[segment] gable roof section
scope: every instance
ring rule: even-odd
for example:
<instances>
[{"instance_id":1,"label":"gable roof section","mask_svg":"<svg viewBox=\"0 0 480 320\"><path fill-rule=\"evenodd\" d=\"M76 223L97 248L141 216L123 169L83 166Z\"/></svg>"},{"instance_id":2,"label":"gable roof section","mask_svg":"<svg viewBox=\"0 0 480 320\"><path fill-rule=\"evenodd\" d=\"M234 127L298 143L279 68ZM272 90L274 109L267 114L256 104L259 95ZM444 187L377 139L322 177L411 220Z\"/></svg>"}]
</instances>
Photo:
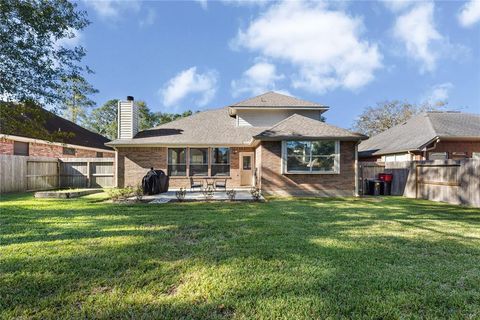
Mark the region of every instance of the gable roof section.
<instances>
[{"instance_id":1,"label":"gable roof section","mask_svg":"<svg viewBox=\"0 0 480 320\"><path fill-rule=\"evenodd\" d=\"M112 148L105 145L110 140L103 136L94 132L88 130L76 124L53 113L38 106L29 106L40 111L40 116L36 115L23 114L24 120L27 121L36 121L36 123L41 125L40 129L45 130L44 133L54 134L60 132L67 133L65 135L52 142L65 143L80 146L102 149L109 151L113 151ZM23 132L20 128L18 131L8 132L4 132L0 129L0 133L4 134L36 139L45 139L45 137L38 136L34 136L29 132ZM9 108L14 108L18 105L9 102ZM39 117L41 120L39 123Z\"/></svg>"},{"instance_id":2,"label":"gable roof section","mask_svg":"<svg viewBox=\"0 0 480 320\"><path fill-rule=\"evenodd\" d=\"M389 129L362 142L359 146L360 155L364 156L388 154L419 150L436 138L452 139L455 138L480 138L480 115L454 112L427 112L415 116L403 123Z\"/></svg>"},{"instance_id":3,"label":"gable roof section","mask_svg":"<svg viewBox=\"0 0 480 320\"><path fill-rule=\"evenodd\" d=\"M196 113L188 117L183 118L146 130L140 132L132 139L122 139L113 141L107 145L213 145L219 146L226 145L247 145L251 143L253 136L266 129L257 127L236 127L235 119L229 116L227 107L219 109L205 111Z\"/></svg>"},{"instance_id":4,"label":"gable roof section","mask_svg":"<svg viewBox=\"0 0 480 320\"><path fill-rule=\"evenodd\" d=\"M355 133L341 128L326 124L326 123L297 114L295 114L255 136L254 138L260 140L271 140L294 139L311 139L315 138L326 139L351 140L360 140L368 138L361 134Z\"/></svg>"},{"instance_id":5,"label":"gable roof section","mask_svg":"<svg viewBox=\"0 0 480 320\"><path fill-rule=\"evenodd\" d=\"M278 107L301 108L309 107L312 108L321 108L328 109L328 107L320 104L289 96L271 91L266 93L247 99L232 105L230 107L234 108L239 107L253 108L264 107Z\"/></svg>"}]
</instances>

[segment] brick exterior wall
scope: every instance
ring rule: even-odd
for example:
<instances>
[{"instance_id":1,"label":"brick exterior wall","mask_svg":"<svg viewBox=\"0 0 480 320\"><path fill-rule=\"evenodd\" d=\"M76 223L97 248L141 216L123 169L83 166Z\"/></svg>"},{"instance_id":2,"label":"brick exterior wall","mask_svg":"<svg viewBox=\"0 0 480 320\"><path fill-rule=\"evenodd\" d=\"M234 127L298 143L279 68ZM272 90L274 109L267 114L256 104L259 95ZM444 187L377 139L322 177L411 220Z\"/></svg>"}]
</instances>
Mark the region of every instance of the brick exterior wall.
<instances>
[{"instance_id":1,"label":"brick exterior wall","mask_svg":"<svg viewBox=\"0 0 480 320\"><path fill-rule=\"evenodd\" d=\"M167 156L168 148L164 147L119 147L117 152L118 160L118 178L117 183L118 187L133 186L140 184L143 177L151 167L167 172ZM227 187L240 187L239 157L239 153L243 151L254 151L254 148L240 147L230 147L230 178L228 176ZM179 188L181 187L190 188L190 183L189 177L170 177L169 186L173 188Z\"/></svg>"},{"instance_id":2,"label":"brick exterior wall","mask_svg":"<svg viewBox=\"0 0 480 320\"><path fill-rule=\"evenodd\" d=\"M260 146L261 161L260 170L261 182L260 186L263 192L268 194L287 195L301 195L328 196L353 196L355 192L355 142L340 142L340 174L282 174L281 169L281 142L275 142L262 142Z\"/></svg>"},{"instance_id":3,"label":"brick exterior wall","mask_svg":"<svg viewBox=\"0 0 480 320\"><path fill-rule=\"evenodd\" d=\"M427 158L429 152L448 152L448 159L454 159L452 152L466 153L467 158L471 158L474 151L480 153L480 141L441 141L436 144L435 148L427 152ZM421 160L425 160L423 156Z\"/></svg>"},{"instance_id":4,"label":"brick exterior wall","mask_svg":"<svg viewBox=\"0 0 480 320\"><path fill-rule=\"evenodd\" d=\"M29 156L38 157L70 158L96 157L97 151L86 149L79 147L75 147L76 152L75 155L63 155L63 147L57 145L45 143L33 143L29 142ZM0 154L4 154L13 155L14 151L14 141L9 139L0 139ZM103 151L103 157L115 157L115 152Z\"/></svg>"},{"instance_id":5,"label":"brick exterior wall","mask_svg":"<svg viewBox=\"0 0 480 320\"><path fill-rule=\"evenodd\" d=\"M0 139L0 154L13 155L14 151L14 140Z\"/></svg>"}]
</instances>

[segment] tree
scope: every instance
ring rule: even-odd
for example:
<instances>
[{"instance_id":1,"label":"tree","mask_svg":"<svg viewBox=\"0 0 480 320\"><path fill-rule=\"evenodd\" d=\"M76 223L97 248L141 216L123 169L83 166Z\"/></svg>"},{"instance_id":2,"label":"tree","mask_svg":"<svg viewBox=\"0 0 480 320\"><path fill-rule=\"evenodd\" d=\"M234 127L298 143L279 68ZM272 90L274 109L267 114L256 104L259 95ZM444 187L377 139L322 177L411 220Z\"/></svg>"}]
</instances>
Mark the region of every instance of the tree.
<instances>
[{"instance_id":1,"label":"tree","mask_svg":"<svg viewBox=\"0 0 480 320\"><path fill-rule=\"evenodd\" d=\"M100 107L93 110L88 117L85 122L86 127L93 131L98 133L112 140L117 137L117 117L118 99L113 99L108 101Z\"/></svg>"},{"instance_id":2,"label":"tree","mask_svg":"<svg viewBox=\"0 0 480 320\"><path fill-rule=\"evenodd\" d=\"M116 139L117 135L117 121L118 99L113 99L108 101L102 106L93 110L89 116L85 123L89 129L107 137L110 139ZM139 99L136 103L139 108L139 130L144 130L149 129L158 125L170 122L179 118L191 115L193 112L189 110L180 114L152 113L146 102Z\"/></svg>"},{"instance_id":3,"label":"tree","mask_svg":"<svg viewBox=\"0 0 480 320\"><path fill-rule=\"evenodd\" d=\"M435 109L435 107L442 107L447 103L438 103L434 106L427 103L421 105L417 105L406 102L401 102L396 100L394 101L386 101L378 103L376 107L367 107L353 124L353 129L368 136L372 136L380 133L394 126L402 123L419 113Z\"/></svg>"},{"instance_id":4,"label":"tree","mask_svg":"<svg viewBox=\"0 0 480 320\"><path fill-rule=\"evenodd\" d=\"M143 130L151 128L157 125L158 125L159 120L156 114L152 112L151 112L146 103L146 102L139 100L141 101L137 101L137 105L139 109L139 130Z\"/></svg>"},{"instance_id":5,"label":"tree","mask_svg":"<svg viewBox=\"0 0 480 320\"><path fill-rule=\"evenodd\" d=\"M86 27L90 23L86 18L86 12L76 10L77 5L66 0L48 0L44 1L30 0L0 0L0 96L12 101L22 102L27 101L36 101L40 103L54 104L60 102L59 89L62 79L79 75L88 68L79 65L85 53L84 49L80 46L70 47L62 44L67 39L74 38L76 32Z\"/></svg>"},{"instance_id":6,"label":"tree","mask_svg":"<svg viewBox=\"0 0 480 320\"><path fill-rule=\"evenodd\" d=\"M80 120L84 121L89 108L95 107L95 102L89 98L89 96L99 92L94 88L82 77L78 75L74 75L70 77L62 79L59 92L61 100L59 108L62 111L63 117L73 122L78 124Z\"/></svg>"}]
</instances>

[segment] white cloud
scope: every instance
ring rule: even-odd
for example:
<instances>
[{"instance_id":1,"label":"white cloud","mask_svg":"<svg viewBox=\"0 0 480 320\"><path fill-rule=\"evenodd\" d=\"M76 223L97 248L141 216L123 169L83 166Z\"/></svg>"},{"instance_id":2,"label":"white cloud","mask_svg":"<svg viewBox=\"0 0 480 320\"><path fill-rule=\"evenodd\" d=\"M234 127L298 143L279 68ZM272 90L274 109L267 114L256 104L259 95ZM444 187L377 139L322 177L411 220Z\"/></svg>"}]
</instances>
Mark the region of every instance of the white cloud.
<instances>
[{"instance_id":1,"label":"white cloud","mask_svg":"<svg viewBox=\"0 0 480 320\"><path fill-rule=\"evenodd\" d=\"M471 0L463 6L458 16L458 19L460 23L463 27L469 27L480 21L480 0Z\"/></svg>"},{"instance_id":2,"label":"white cloud","mask_svg":"<svg viewBox=\"0 0 480 320\"><path fill-rule=\"evenodd\" d=\"M101 18L108 19L114 19L119 18L122 13L134 11L134 12L138 12L141 8L141 4L139 0L118 1L108 0L84 0L87 6L91 7Z\"/></svg>"},{"instance_id":3,"label":"white cloud","mask_svg":"<svg viewBox=\"0 0 480 320\"><path fill-rule=\"evenodd\" d=\"M394 36L401 41L402 41L406 48L407 54L422 64L421 71L422 72L435 70L438 57L438 53L431 47L436 43L441 43L444 38L440 34L436 29L433 20L434 4L430 2L416 4L412 9L401 15L397 18L394 27Z\"/></svg>"},{"instance_id":4,"label":"white cloud","mask_svg":"<svg viewBox=\"0 0 480 320\"><path fill-rule=\"evenodd\" d=\"M275 81L281 80L286 77L282 74L277 74L276 66L270 63L266 62L258 62L245 71L242 76L240 80L233 80L231 83L232 90L233 92L233 96L238 96L243 93L249 93L256 95L263 93L267 91L275 90L276 86Z\"/></svg>"},{"instance_id":5,"label":"white cloud","mask_svg":"<svg viewBox=\"0 0 480 320\"><path fill-rule=\"evenodd\" d=\"M448 100L450 92L453 87L453 84L449 82L445 83L444 83L436 85L430 88L429 92L426 94L423 100L426 102L432 103L445 102Z\"/></svg>"},{"instance_id":6,"label":"white cloud","mask_svg":"<svg viewBox=\"0 0 480 320\"><path fill-rule=\"evenodd\" d=\"M189 96L194 96L193 101L200 107L204 106L210 102L215 95L217 89L218 75L216 71L211 70L204 73L197 73L197 67L192 67L182 71L172 78L160 89L160 93L163 99L163 104L168 107L175 106L182 100Z\"/></svg>"},{"instance_id":7,"label":"white cloud","mask_svg":"<svg viewBox=\"0 0 480 320\"><path fill-rule=\"evenodd\" d=\"M243 47L259 52L264 56L272 60L277 59L291 64L296 70L292 77L293 86L317 93L341 87L354 90L362 87L374 79L374 71L381 67L381 61L382 57L376 45L360 38L360 34L364 27L362 20L348 15L342 11L329 10L324 3L300 2L287 1L271 6L262 14L250 23L246 30L240 30L238 35L233 44L238 47Z\"/></svg>"}]
</instances>

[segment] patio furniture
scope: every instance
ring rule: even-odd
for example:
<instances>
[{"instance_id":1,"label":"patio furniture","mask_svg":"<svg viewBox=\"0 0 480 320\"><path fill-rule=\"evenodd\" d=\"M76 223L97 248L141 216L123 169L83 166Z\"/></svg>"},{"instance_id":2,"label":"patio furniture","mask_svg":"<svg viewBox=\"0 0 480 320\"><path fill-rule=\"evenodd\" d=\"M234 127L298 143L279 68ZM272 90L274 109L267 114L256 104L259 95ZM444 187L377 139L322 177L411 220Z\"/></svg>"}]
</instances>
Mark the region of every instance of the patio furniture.
<instances>
[{"instance_id":1,"label":"patio furniture","mask_svg":"<svg viewBox=\"0 0 480 320\"><path fill-rule=\"evenodd\" d=\"M227 179L217 179L219 180L215 180L215 186L214 184L215 189L224 189L226 192L227 184Z\"/></svg>"},{"instance_id":2,"label":"patio furniture","mask_svg":"<svg viewBox=\"0 0 480 320\"><path fill-rule=\"evenodd\" d=\"M213 189L215 189L215 180L211 179L205 179L205 183L207 188L210 187Z\"/></svg>"},{"instance_id":3,"label":"patio furniture","mask_svg":"<svg viewBox=\"0 0 480 320\"><path fill-rule=\"evenodd\" d=\"M190 190L193 191L195 187L196 188L199 188L201 190L203 186L203 182L198 180L194 180L194 179L190 177Z\"/></svg>"}]
</instances>

